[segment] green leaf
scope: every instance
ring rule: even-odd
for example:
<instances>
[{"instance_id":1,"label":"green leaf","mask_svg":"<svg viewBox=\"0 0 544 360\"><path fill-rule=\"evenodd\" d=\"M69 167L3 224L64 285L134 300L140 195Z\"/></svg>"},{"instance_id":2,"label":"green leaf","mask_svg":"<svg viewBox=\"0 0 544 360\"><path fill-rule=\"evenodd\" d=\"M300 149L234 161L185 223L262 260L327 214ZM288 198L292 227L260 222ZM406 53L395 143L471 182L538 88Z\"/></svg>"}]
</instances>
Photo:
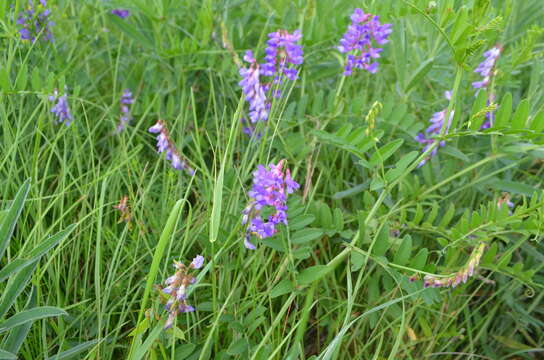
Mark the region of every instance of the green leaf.
<instances>
[{"instance_id":1,"label":"green leaf","mask_svg":"<svg viewBox=\"0 0 544 360\"><path fill-rule=\"evenodd\" d=\"M149 335L144 342L137 347L134 352L129 358L132 360L139 360L143 358L148 352L163 330L163 325L160 323L158 323Z\"/></svg>"},{"instance_id":2,"label":"green leaf","mask_svg":"<svg viewBox=\"0 0 544 360\"><path fill-rule=\"evenodd\" d=\"M401 244L394 257L394 258L393 262L399 265L406 265L409 261L412 249L412 239L408 234L403 240Z\"/></svg>"},{"instance_id":3,"label":"green leaf","mask_svg":"<svg viewBox=\"0 0 544 360\"><path fill-rule=\"evenodd\" d=\"M289 230L299 230L304 228L309 225L315 221L315 216L311 214L306 214L295 217L294 219L289 219Z\"/></svg>"},{"instance_id":4,"label":"green leaf","mask_svg":"<svg viewBox=\"0 0 544 360\"><path fill-rule=\"evenodd\" d=\"M8 337L4 341L2 345L5 350L12 352L16 354L18 353L28 334L32 325L30 322L25 324L18 326L10 330ZM37 290L33 287L30 293L29 298L24 308L25 309L35 308L37 301Z\"/></svg>"},{"instance_id":5,"label":"green leaf","mask_svg":"<svg viewBox=\"0 0 544 360\"><path fill-rule=\"evenodd\" d=\"M31 82L33 91L38 92L42 90L41 80L40 75L40 71L39 67L34 67L31 77Z\"/></svg>"},{"instance_id":6,"label":"green leaf","mask_svg":"<svg viewBox=\"0 0 544 360\"><path fill-rule=\"evenodd\" d=\"M7 92L11 91L11 83L9 73L6 67L2 67L1 69L0 67L0 87L3 91Z\"/></svg>"},{"instance_id":7,"label":"green leaf","mask_svg":"<svg viewBox=\"0 0 544 360\"><path fill-rule=\"evenodd\" d=\"M36 263L35 262L29 266L26 266L12 277L10 279L6 287L3 291L0 300L0 319L4 316L19 295L24 289L27 285L36 267Z\"/></svg>"},{"instance_id":8,"label":"green leaf","mask_svg":"<svg viewBox=\"0 0 544 360\"><path fill-rule=\"evenodd\" d=\"M339 232L343 230L344 228L344 220L343 211L339 208L335 208L333 213L334 225L335 230Z\"/></svg>"},{"instance_id":9,"label":"green leaf","mask_svg":"<svg viewBox=\"0 0 544 360\"><path fill-rule=\"evenodd\" d=\"M138 30L135 26L128 22L121 19L114 15L110 15L109 20L124 33L130 38L134 40L139 44L145 48L150 50L154 48L152 41L141 33Z\"/></svg>"},{"instance_id":10,"label":"green leaf","mask_svg":"<svg viewBox=\"0 0 544 360\"><path fill-rule=\"evenodd\" d=\"M528 196L532 196L534 193L540 191L536 188L531 186L524 183L519 182L502 180L498 180L490 184L494 188L503 191L507 191L505 192L520 194Z\"/></svg>"},{"instance_id":11,"label":"green leaf","mask_svg":"<svg viewBox=\"0 0 544 360\"><path fill-rule=\"evenodd\" d=\"M234 356L243 354L248 351L249 347L249 344L247 340L248 339L242 338L234 342L228 347L227 352L230 355Z\"/></svg>"},{"instance_id":12,"label":"green leaf","mask_svg":"<svg viewBox=\"0 0 544 360\"><path fill-rule=\"evenodd\" d=\"M34 260L38 260L39 259L55 246L61 242L70 235L75 228L77 224L71 224L65 229L55 234L39 244L29 252L29 257Z\"/></svg>"},{"instance_id":13,"label":"green leaf","mask_svg":"<svg viewBox=\"0 0 544 360\"><path fill-rule=\"evenodd\" d=\"M422 79L423 79L432 68L435 58L433 57L426 60L420 64L413 74L413 76L411 77L405 90L405 92L407 92L413 87L416 85L420 84Z\"/></svg>"},{"instance_id":14,"label":"green leaf","mask_svg":"<svg viewBox=\"0 0 544 360\"><path fill-rule=\"evenodd\" d=\"M17 360L17 356L14 354L10 352L0 349L0 359L5 360Z\"/></svg>"},{"instance_id":15,"label":"green leaf","mask_svg":"<svg viewBox=\"0 0 544 360\"><path fill-rule=\"evenodd\" d=\"M374 244L372 249L372 253L377 256L384 256L387 251L391 245L389 239L389 227L386 223L381 229L376 238L376 240Z\"/></svg>"},{"instance_id":16,"label":"green leaf","mask_svg":"<svg viewBox=\"0 0 544 360\"><path fill-rule=\"evenodd\" d=\"M273 298L295 291L295 287L290 279L286 279L282 280L277 284L274 287L270 292L270 297Z\"/></svg>"},{"instance_id":17,"label":"green leaf","mask_svg":"<svg viewBox=\"0 0 544 360\"><path fill-rule=\"evenodd\" d=\"M531 122L530 127L533 130L538 133L542 132L544 129L544 109L537 114Z\"/></svg>"},{"instance_id":18,"label":"green leaf","mask_svg":"<svg viewBox=\"0 0 544 360\"><path fill-rule=\"evenodd\" d=\"M19 217L30 188L30 180L26 180L17 193L12 203L10 208L3 218L3 220L0 226L0 260L1 260L5 251L9 244L10 239L14 230L16 223Z\"/></svg>"},{"instance_id":19,"label":"green leaf","mask_svg":"<svg viewBox=\"0 0 544 360\"><path fill-rule=\"evenodd\" d=\"M418 270L423 270L424 267L426 263L428 254L428 250L426 248L422 248L413 259L410 266L411 267Z\"/></svg>"},{"instance_id":20,"label":"green leaf","mask_svg":"<svg viewBox=\"0 0 544 360\"><path fill-rule=\"evenodd\" d=\"M300 272L297 277L297 282L302 285L307 285L322 278L331 271L334 270L326 265L316 265L305 269Z\"/></svg>"},{"instance_id":21,"label":"green leaf","mask_svg":"<svg viewBox=\"0 0 544 360\"><path fill-rule=\"evenodd\" d=\"M17 326L30 322L50 317L55 317L64 315L68 315L64 310L56 307L46 306L41 307L37 307L32 309L19 312L0 324L0 333L5 332Z\"/></svg>"},{"instance_id":22,"label":"green leaf","mask_svg":"<svg viewBox=\"0 0 544 360\"><path fill-rule=\"evenodd\" d=\"M296 244L301 244L306 243L319 238L323 236L324 231L322 229L312 228L308 228L306 229L300 230L294 233L291 237L291 243Z\"/></svg>"},{"instance_id":23,"label":"green leaf","mask_svg":"<svg viewBox=\"0 0 544 360\"><path fill-rule=\"evenodd\" d=\"M75 346L52 357L48 358L48 360L64 360L69 359L77 355L78 355L99 343L98 342L98 340L94 339L96 340L92 340L81 343ZM81 356L77 358L82 358Z\"/></svg>"},{"instance_id":24,"label":"green leaf","mask_svg":"<svg viewBox=\"0 0 544 360\"><path fill-rule=\"evenodd\" d=\"M525 129L526 127L527 120L529 115L529 107L530 107L528 99L523 99L519 104L516 111L512 121L512 128L515 129Z\"/></svg>"},{"instance_id":25,"label":"green leaf","mask_svg":"<svg viewBox=\"0 0 544 360\"><path fill-rule=\"evenodd\" d=\"M4 281L6 279L24 268L34 262L34 261L27 259L16 259L12 261L6 266L0 270L0 282Z\"/></svg>"},{"instance_id":26,"label":"green leaf","mask_svg":"<svg viewBox=\"0 0 544 360\"><path fill-rule=\"evenodd\" d=\"M495 123L495 127L499 128L502 127L506 127L509 122L512 111L512 93L506 93L501 100L500 105L496 113Z\"/></svg>"},{"instance_id":27,"label":"green leaf","mask_svg":"<svg viewBox=\"0 0 544 360\"><path fill-rule=\"evenodd\" d=\"M392 141L380 148L371 157L369 162L374 166L381 164L391 156L392 156L399 147L403 144L404 140L402 139L397 139Z\"/></svg>"},{"instance_id":28,"label":"green leaf","mask_svg":"<svg viewBox=\"0 0 544 360\"><path fill-rule=\"evenodd\" d=\"M469 127L472 130L479 130L485 118L484 114L481 114L481 111L486 107L487 97L487 91L484 90L480 90L476 99L473 104L470 118Z\"/></svg>"}]
</instances>

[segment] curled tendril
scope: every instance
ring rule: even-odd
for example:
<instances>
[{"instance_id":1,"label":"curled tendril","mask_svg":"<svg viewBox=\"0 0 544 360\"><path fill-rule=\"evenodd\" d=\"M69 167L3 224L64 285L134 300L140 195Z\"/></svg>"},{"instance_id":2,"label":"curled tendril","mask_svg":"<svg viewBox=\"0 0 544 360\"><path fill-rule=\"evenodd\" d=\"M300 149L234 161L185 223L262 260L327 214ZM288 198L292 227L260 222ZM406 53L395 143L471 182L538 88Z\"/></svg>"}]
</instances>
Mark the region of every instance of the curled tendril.
<instances>
[{"instance_id":1,"label":"curled tendril","mask_svg":"<svg viewBox=\"0 0 544 360\"><path fill-rule=\"evenodd\" d=\"M534 288L526 284L525 283L526 288L524 292L524 294L527 298L531 298L534 297L535 293L535 292Z\"/></svg>"}]
</instances>

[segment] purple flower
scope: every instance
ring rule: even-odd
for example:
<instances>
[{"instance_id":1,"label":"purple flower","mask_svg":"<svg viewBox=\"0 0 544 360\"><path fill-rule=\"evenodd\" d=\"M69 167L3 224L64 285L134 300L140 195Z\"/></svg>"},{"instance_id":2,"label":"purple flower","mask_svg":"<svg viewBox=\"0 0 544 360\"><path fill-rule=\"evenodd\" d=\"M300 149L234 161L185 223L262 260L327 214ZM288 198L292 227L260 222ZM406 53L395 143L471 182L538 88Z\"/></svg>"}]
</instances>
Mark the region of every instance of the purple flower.
<instances>
[{"instance_id":1,"label":"purple flower","mask_svg":"<svg viewBox=\"0 0 544 360\"><path fill-rule=\"evenodd\" d=\"M200 269L203 265L204 261L204 257L200 255L197 255L193 260L190 265L191 268L196 269Z\"/></svg>"},{"instance_id":2,"label":"purple flower","mask_svg":"<svg viewBox=\"0 0 544 360\"><path fill-rule=\"evenodd\" d=\"M422 152L426 152L434 143L439 142L438 146L434 147L428 157L422 160L418 166L419 167L423 166L430 158L436 155L438 151L438 147L442 147L445 146L445 141L441 139L441 141L436 138L437 135L440 135L446 116L447 109L442 110L442 111L434 113L430 120L430 126L425 130L425 134L421 133L418 134L415 139L418 142L425 145ZM445 130L444 135L448 134L454 114L454 111L451 111ZM451 92L445 92L445 97L449 99L451 98Z\"/></svg>"},{"instance_id":3,"label":"purple flower","mask_svg":"<svg viewBox=\"0 0 544 360\"><path fill-rule=\"evenodd\" d=\"M289 169L284 172L283 168L285 164L285 160L281 160L277 165L271 164L267 168L260 164L254 174L253 185L248 194L251 200L249 205L243 211L242 224L247 226L244 242L245 247L253 251L256 247L250 242L252 233L261 239L271 237L277 232L276 225L282 223L287 225L287 195L299 188L299 184L294 181L291 177ZM273 208L274 212L269 215L266 222L261 215L261 211L265 208Z\"/></svg>"},{"instance_id":4,"label":"purple flower","mask_svg":"<svg viewBox=\"0 0 544 360\"><path fill-rule=\"evenodd\" d=\"M181 170L185 170L189 175L193 175L196 173L181 156L178 152L170 138L168 130L164 121L158 120L156 124L147 130L151 133L157 133L157 152L159 153L166 152L166 159L171 161L171 165L174 169Z\"/></svg>"},{"instance_id":5,"label":"purple flower","mask_svg":"<svg viewBox=\"0 0 544 360\"><path fill-rule=\"evenodd\" d=\"M133 104L134 100L131 92L129 89L125 89L120 100L121 111L121 115L119 124L118 124L116 129L117 133L124 131L132 119L132 117L130 113L130 109L129 105Z\"/></svg>"},{"instance_id":6,"label":"purple flower","mask_svg":"<svg viewBox=\"0 0 544 360\"><path fill-rule=\"evenodd\" d=\"M49 28L55 24L48 19L51 13L47 8L46 0L39 0L39 3L35 6L33 1L29 0L26 8L23 12L19 13L16 23L20 26L19 32L22 40L28 40L35 42L37 38L42 33L46 41L53 41L53 36Z\"/></svg>"},{"instance_id":7,"label":"purple flower","mask_svg":"<svg viewBox=\"0 0 544 360\"><path fill-rule=\"evenodd\" d=\"M475 89L487 88L489 84L494 73L494 68L501 52L503 48L496 46L489 50L484 53L485 60L478 65L474 72L480 74L483 78L482 80L471 83Z\"/></svg>"},{"instance_id":8,"label":"purple flower","mask_svg":"<svg viewBox=\"0 0 544 360\"><path fill-rule=\"evenodd\" d=\"M302 37L301 31L296 30L291 34L285 30L279 30L268 35L269 37L265 51L265 62L261 65L256 60L252 51L247 51L243 57L244 61L250 64L247 68L241 68L239 72L243 79L238 83L242 88L246 100L249 104L249 124L243 127L243 132L256 139L260 138L261 134L257 132L255 124L260 121L267 121L271 105L269 97L280 97L280 90L271 86L274 84L279 84L283 82L285 78L292 81L296 80L298 76L298 71L296 66L303 64L303 52L302 48L298 43ZM261 77L269 77L272 78L265 81ZM241 121L246 122L245 118Z\"/></svg>"},{"instance_id":9,"label":"purple flower","mask_svg":"<svg viewBox=\"0 0 544 360\"><path fill-rule=\"evenodd\" d=\"M256 61L253 55L252 51L247 51L244 57L245 61L251 64L249 68L241 68L239 72L243 79L239 83L245 95L246 100L249 104L249 113L250 121L253 125L259 121L266 121L268 118L268 113L270 106L267 100L265 92L266 91L260 81L260 66Z\"/></svg>"},{"instance_id":10,"label":"purple flower","mask_svg":"<svg viewBox=\"0 0 544 360\"><path fill-rule=\"evenodd\" d=\"M51 112L58 118L57 123L63 123L67 126L70 125L73 118L71 113L67 99L66 93L60 97L57 89L55 89L53 94L49 96L49 101L57 101L51 110Z\"/></svg>"},{"instance_id":11,"label":"purple flower","mask_svg":"<svg viewBox=\"0 0 544 360\"><path fill-rule=\"evenodd\" d=\"M279 82L283 76L292 81L296 80L298 72L294 65L301 65L303 62L303 52L302 48L298 43L302 37L300 30L296 30L291 34L285 30L280 30L275 32L268 34L269 38L267 42L265 61L263 65L263 75L275 77L275 81Z\"/></svg>"},{"instance_id":12,"label":"purple flower","mask_svg":"<svg viewBox=\"0 0 544 360\"><path fill-rule=\"evenodd\" d=\"M340 52L348 54L344 71L344 75L348 76L352 74L354 68L363 69L371 73L377 72L378 68L378 63L373 60L379 58L383 49L375 45L382 45L388 42L388 38L392 31L392 24L380 24L378 16L374 16L370 14L365 14L362 9L356 8L351 17L352 22L340 42L338 49Z\"/></svg>"},{"instance_id":13,"label":"purple flower","mask_svg":"<svg viewBox=\"0 0 544 360\"><path fill-rule=\"evenodd\" d=\"M482 80L478 81L472 83L472 86L477 90L476 94L478 94L481 89L488 89L491 80L495 74L495 67L498 59L502 51L501 47L497 45L484 53L485 60L478 65L474 72L480 74L483 78ZM492 127L494 123L495 115L493 111L485 113L486 121L482 124L481 129L487 129ZM491 93L488 93L488 98L486 102L487 106L495 100L495 94Z\"/></svg>"},{"instance_id":14,"label":"purple flower","mask_svg":"<svg viewBox=\"0 0 544 360\"><path fill-rule=\"evenodd\" d=\"M176 269L176 273L165 280L166 287L160 289L163 294L167 295L168 299L165 305L165 308L169 313L164 329L171 327L178 313L192 312L196 309L187 303L187 289L196 282L196 278L187 272L191 269L198 269L203 265L204 259L201 255L196 256L188 267L181 263L174 260L174 266Z\"/></svg>"},{"instance_id":15,"label":"purple flower","mask_svg":"<svg viewBox=\"0 0 544 360\"><path fill-rule=\"evenodd\" d=\"M126 18L130 15L130 11L125 9L113 9L111 12L112 14L117 16L121 18L121 19L125 19Z\"/></svg>"}]
</instances>

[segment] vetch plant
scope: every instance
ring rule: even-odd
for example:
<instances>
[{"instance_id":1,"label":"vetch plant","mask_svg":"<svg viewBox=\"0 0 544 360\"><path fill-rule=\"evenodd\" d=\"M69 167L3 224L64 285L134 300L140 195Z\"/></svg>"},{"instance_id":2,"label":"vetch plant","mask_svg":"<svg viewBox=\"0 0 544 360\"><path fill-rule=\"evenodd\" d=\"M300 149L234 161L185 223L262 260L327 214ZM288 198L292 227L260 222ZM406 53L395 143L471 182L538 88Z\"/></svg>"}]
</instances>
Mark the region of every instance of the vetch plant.
<instances>
[{"instance_id":1,"label":"vetch plant","mask_svg":"<svg viewBox=\"0 0 544 360\"><path fill-rule=\"evenodd\" d=\"M166 294L169 298L166 303L165 308L169 313L168 318L164 326L164 330L170 328L173 324L178 313L192 312L196 309L187 303L186 299L188 287L196 283L196 278L189 274L189 270L200 269L204 262L204 257L198 254L187 267L183 263L175 261L173 265L176 269L176 273L165 280L166 287L161 289L162 293Z\"/></svg>"},{"instance_id":2,"label":"vetch plant","mask_svg":"<svg viewBox=\"0 0 544 360\"><path fill-rule=\"evenodd\" d=\"M132 93L129 89L125 89L121 97L120 102L120 106L121 112L120 121L116 129L117 133L124 131L129 124L132 119L130 107L134 101Z\"/></svg>"},{"instance_id":3,"label":"vetch plant","mask_svg":"<svg viewBox=\"0 0 544 360\"><path fill-rule=\"evenodd\" d=\"M66 89L64 94L60 96L57 89L55 89L53 94L48 97L51 102L56 102L51 110L51 111L57 118L57 123L63 123L68 127L73 119L68 102L67 98Z\"/></svg>"},{"instance_id":4,"label":"vetch plant","mask_svg":"<svg viewBox=\"0 0 544 360\"><path fill-rule=\"evenodd\" d=\"M292 179L289 168L284 170L287 161L281 160L277 165L271 164L267 168L260 164L257 169L253 174L254 178L252 187L248 194L251 200L250 204L244 209L243 213L242 224L247 226L244 242L245 247L251 250L256 249L255 245L251 243L251 235L255 235L261 239L273 236L277 231L276 226L281 223L287 225L287 195L292 193L299 188L299 184ZM261 214L263 210L268 207L272 208L275 210L265 221Z\"/></svg>"},{"instance_id":5,"label":"vetch plant","mask_svg":"<svg viewBox=\"0 0 544 360\"><path fill-rule=\"evenodd\" d=\"M171 161L171 166L175 169L180 170L184 170L190 175L194 175L195 172L182 157L177 150L174 144L169 135L168 130L164 121L158 120L156 124L148 129L149 132L158 134L157 138L157 152L159 153L166 152L166 159Z\"/></svg>"},{"instance_id":6,"label":"vetch plant","mask_svg":"<svg viewBox=\"0 0 544 360\"><path fill-rule=\"evenodd\" d=\"M479 64L474 71L482 76L484 79L472 83L472 86L477 90L476 95L482 89L488 90L493 78L496 73L495 67L502 50L501 46L495 46L484 53L485 60ZM487 129L493 126L495 118L495 111L490 111L485 114L486 120L482 125L480 129ZM495 99L495 94L490 90L487 95L486 103L488 107Z\"/></svg>"},{"instance_id":7,"label":"vetch plant","mask_svg":"<svg viewBox=\"0 0 544 360\"><path fill-rule=\"evenodd\" d=\"M302 37L301 31L295 30L292 34L285 30L278 30L278 31L268 34L269 38L265 51L266 55L264 64L259 64L256 59L252 51L247 51L243 58L245 62L249 63L249 67L244 67L239 70L242 79L239 83L244 93L246 101L249 103L249 121L242 119L244 125L243 132L250 136L256 135L255 128L256 124L261 121L263 122L267 121L271 105L270 97L280 97L279 85L283 83L285 79L295 81L298 76L298 69L295 67L303 63L303 52L302 48L298 43ZM261 76L273 78L264 82Z\"/></svg>"},{"instance_id":8,"label":"vetch plant","mask_svg":"<svg viewBox=\"0 0 544 360\"><path fill-rule=\"evenodd\" d=\"M371 14L365 14L362 9L356 8L351 16L352 21L343 37L340 41L338 48L340 52L347 54L346 63L343 75L348 76L352 74L354 68L363 69L371 73L377 73L379 63L373 60L379 58L383 49L375 45L382 45L388 42L388 38L392 31L392 24L381 24L378 17Z\"/></svg>"},{"instance_id":9,"label":"vetch plant","mask_svg":"<svg viewBox=\"0 0 544 360\"><path fill-rule=\"evenodd\" d=\"M431 125L425 130L425 134L420 132L416 137L416 141L420 143L425 145L422 151L424 152L431 147L434 143L439 142L438 146L434 147L429 156L424 159L419 163L418 167L423 166L429 159L437 154L439 147L445 146L445 141L437 139L436 136L440 135L443 127L447 112L447 108L441 111L434 113L430 120ZM445 126L444 135L448 134L451 123L454 116L454 111L451 111L448 118L447 123ZM451 92L447 91L445 92L445 96L449 101L451 98Z\"/></svg>"},{"instance_id":10,"label":"vetch plant","mask_svg":"<svg viewBox=\"0 0 544 360\"><path fill-rule=\"evenodd\" d=\"M19 14L16 24L20 27L19 32L22 40L35 42L40 34L42 34L44 40L52 42L53 40L53 36L50 27L54 25L49 19L51 12L47 7L47 3L46 0L39 0L35 6L33 0L29 0L25 10Z\"/></svg>"}]
</instances>

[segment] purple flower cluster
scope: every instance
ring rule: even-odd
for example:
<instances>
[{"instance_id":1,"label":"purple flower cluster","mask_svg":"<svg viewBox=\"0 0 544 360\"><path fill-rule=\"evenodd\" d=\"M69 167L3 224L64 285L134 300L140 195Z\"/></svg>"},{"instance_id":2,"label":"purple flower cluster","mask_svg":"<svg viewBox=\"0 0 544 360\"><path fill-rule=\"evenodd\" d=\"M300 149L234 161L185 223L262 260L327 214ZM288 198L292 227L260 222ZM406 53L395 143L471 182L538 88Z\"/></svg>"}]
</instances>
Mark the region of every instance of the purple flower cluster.
<instances>
[{"instance_id":1,"label":"purple flower cluster","mask_svg":"<svg viewBox=\"0 0 544 360\"><path fill-rule=\"evenodd\" d=\"M178 313L192 312L196 309L190 305L186 301L188 287L196 283L196 278L188 274L188 271L192 269L200 269L203 265L204 259L201 255L197 255L188 267L181 263L174 260L174 266L176 269L176 273L165 280L166 287L161 289L162 293L166 294L169 298L166 303L165 307L169 314L168 318L163 329L171 328Z\"/></svg>"},{"instance_id":2,"label":"purple flower cluster","mask_svg":"<svg viewBox=\"0 0 544 360\"><path fill-rule=\"evenodd\" d=\"M502 48L498 46L494 46L494 47L484 53L485 60L478 65L474 72L475 72L481 75L483 79L479 81L473 82L472 85L478 91L481 89L488 89L491 80L495 73L495 66L498 59L502 50ZM487 129L492 127L494 122L495 117L495 113L492 111L485 113L486 121L482 124L481 129ZM492 93L488 93L488 98L486 102L487 106L494 101L495 95Z\"/></svg>"},{"instance_id":3,"label":"purple flower cluster","mask_svg":"<svg viewBox=\"0 0 544 360\"><path fill-rule=\"evenodd\" d=\"M127 18L130 14L130 11L125 9L114 9L110 12L114 15L118 16L119 18L123 19Z\"/></svg>"},{"instance_id":4,"label":"purple flower cluster","mask_svg":"<svg viewBox=\"0 0 544 360\"><path fill-rule=\"evenodd\" d=\"M379 58L383 49L378 47L373 44L382 45L388 42L388 38L392 31L392 24L381 24L379 20L379 16L374 16L371 14L365 14L362 9L356 8L351 16L352 21L346 32L340 42L338 49L340 52L348 54L344 71L344 75L348 76L352 74L354 68L364 69L371 73L377 72L378 68L378 63L372 60Z\"/></svg>"},{"instance_id":5,"label":"purple flower cluster","mask_svg":"<svg viewBox=\"0 0 544 360\"><path fill-rule=\"evenodd\" d=\"M31 40L33 43L42 32L46 41L53 41L53 36L49 28L53 26L53 22L49 21L49 17L51 13L47 8L46 0L39 0L38 4L35 6L32 0L29 0L26 10L20 13L16 22L20 27L19 32L22 40Z\"/></svg>"},{"instance_id":6,"label":"purple flower cluster","mask_svg":"<svg viewBox=\"0 0 544 360\"><path fill-rule=\"evenodd\" d=\"M181 157L170 138L168 130L164 121L158 120L156 124L148 129L149 132L158 134L157 138L157 149L158 153L166 152L166 159L171 161L171 166L175 169L180 170L184 170L190 175L194 175L195 173L194 169L191 168L185 160Z\"/></svg>"},{"instance_id":7,"label":"purple flower cluster","mask_svg":"<svg viewBox=\"0 0 544 360\"><path fill-rule=\"evenodd\" d=\"M67 98L66 90L64 95L60 96L57 89L55 89L53 94L49 96L49 100L53 102L57 101L51 110L51 112L58 118L57 123L64 123L67 127L73 119L69 106Z\"/></svg>"},{"instance_id":8,"label":"purple flower cluster","mask_svg":"<svg viewBox=\"0 0 544 360\"><path fill-rule=\"evenodd\" d=\"M282 223L287 225L287 195L292 193L299 188L299 184L292 179L289 169L283 170L286 161L282 160L276 165L270 164L268 169L261 164L253 174L253 185L248 194L251 199L250 203L243 211L242 224L247 226L244 242L245 247L252 250L257 249L250 241L252 233L261 239L271 237L277 232L276 225ZM266 221L261 217L261 211L266 208L273 208L274 212L269 215Z\"/></svg>"},{"instance_id":9,"label":"purple flower cluster","mask_svg":"<svg viewBox=\"0 0 544 360\"><path fill-rule=\"evenodd\" d=\"M117 133L124 131L132 119L132 117L130 113L130 109L129 105L133 104L134 101L132 93L129 89L125 89L120 99L121 113L120 121L116 128Z\"/></svg>"},{"instance_id":10,"label":"purple flower cluster","mask_svg":"<svg viewBox=\"0 0 544 360\"><path fill-rule=\"evenodd\" d=\"M487 88L490 82L494 72L495 65L502 50L499 46L495 46L489 50L484 53L485 60L478 65L474 72L479 74L484 78L480 81L472 82L472 86L477 89Z\"/></svg>"},{"instance_id":11,"label":"purple flower cluster","mask_svg":"<svg viewBox=\"0 0 544 360\"><path fill-rule=\"evenodd\" d=\"M431 125L425 130L425 135L424 133L420 133L416 136L415 140L420 143L425 145L422 151L424 152L428 150L434 143L439 142L439 146L434 147L429 156L421 161L418 166L419 167L423 166L429 159L437 154L439 147L445 146L445 141L436 139L435 135L440 135L441 130L443 126L446 116L447 109L442 110L442 111L434 113L430 120ZM446 127L444 135L448 133L454 115L454 111L451 111ZM445 94L445 96L448 100L451 98L451 94L448 90Z\"/></svg>"},{"instance_id":12,"label":"purple flower cluster","mask_svg":"<svg viewBox=\"0 0 544 360\"><path fill-rule=\"evenodd\" d=\"M444 277L438 277L431 275L426 275L424 278L424 287L450 287L454 288L462 283L466 283L469 277L473 276L476 268L479 264L485 248L485 246L482 242L478 247L474 249L469 259L467 264L460 270L456 273L450 276Z\"/></svg>"},{"instance_id":13,"label":"purple flower cluster","mask_svg":"<svg viewBox=\"0 0 544 360\"><path fill-rule=\"evenodd\" d=\"M302 37L300 30L295 30L291 35L285 30L281 30L268 34L269 38L267 42L265 61L262 67L263 76L274 76L276 81L281 81L283 76L292 81L296 80L298 76L298 71L294 66L303 64L303 52L302 48L298 43Z\"/></svg>"},{"instance_id":14,"label":"purple flower cluster","mask_svg":"<svg viewBox=\"0 0 544 360\"><path fill-rule=\"evenodd\" d=\"M265 62L261 65L256 60L252 51L247 51L243 58L245 62L249 63L249 67L240 69L239 72L243 79L239 83L245 95L245 99L249 104L249 121L242 119L242 121L247 123L243 130L247 134L251 136L256 135L255 126L259 121L267 121L271 104L266 95L270 93L275 97L279 97L280 93L278 89L273 89L271 84L280 84L286 78L292 81L297 80L298 72L295 66L303 64L303 52L302 48L298 43L302 37L300 31L296 30L291 34L285 30L279 30L268 35L269 39L267 43ZM272 81L262 82L262 76L268 77L272 77Z\"/></svg>"}]
</instances>

